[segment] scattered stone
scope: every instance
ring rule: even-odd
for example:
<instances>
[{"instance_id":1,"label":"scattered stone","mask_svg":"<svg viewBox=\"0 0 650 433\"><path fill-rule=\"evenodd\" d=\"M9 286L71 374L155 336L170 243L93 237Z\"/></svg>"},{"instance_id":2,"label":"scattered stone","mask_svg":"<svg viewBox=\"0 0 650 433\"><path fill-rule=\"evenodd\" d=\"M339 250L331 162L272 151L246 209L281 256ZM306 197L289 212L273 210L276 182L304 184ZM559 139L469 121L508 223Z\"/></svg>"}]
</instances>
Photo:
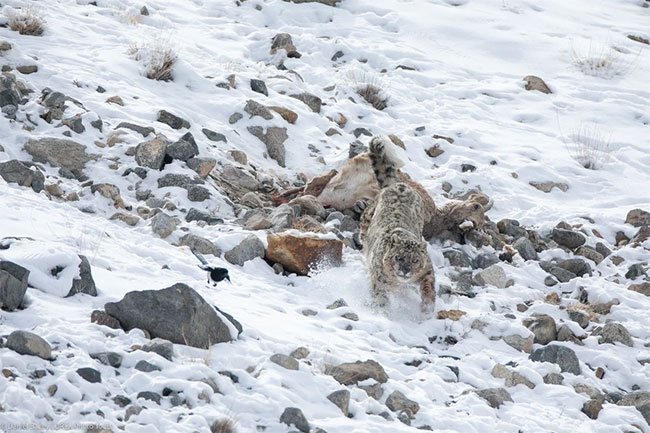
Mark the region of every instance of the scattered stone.
<instances>
[{"instance_id":1,"label":"scattered stone","mask_svg":"<svg viewBox=\"0 0 650 433\"><path fill-rule=\"evenodd\" d=\"M16 67L16 70L21 73L26 75L34 73L38 71L38 66L36 65L21 65Z\"/></svg>"},{"instance_id":2,"label":"scattered stone","mask_svg":"<svg viewBox=\"0 0 650 433\"><path fill-rule=\"evenodd\" d=\"M628 290L634 291L642 294L646 296L650 296L650 282L642 282L644 283L634 284L628 286Z\"/></svg>"},{"instance_id":3,"label":"scattered stone","mask_svg":"<svg viewBox=\"0 0 650 433\"><path fill-rule=\"evenodd\" d=\"M124 416L125 421L129 421L131 417L139 415L142 411L144 409L140 406L134 405L130 405L127 409L125 413L125 418Z\"/></svg>"},{"instance_id":4,"label":"scattered stone","mask_svg":"<svg viewBox=\"0 0 650 433\"><path fill-rule=\"evenodd\" d=\"M101 310L94 310L91 314L91 322L96 324L105 326L109 327L113 329L120 329L121 327L119 321L114 317Z\"/></svg>"},{"instance_id":5,"label":"scattered stone","mask_svg":"<svg viewBox=\"0 0 650 433\"><path fill-rule=\"evenodd\" d=\"M518 238L522 237L526 235L526 231L520 227L520 223L516 220L510 219L502 219L497 223L497 227L499 232L505 234L514 238Z\"/></svg>"},{"instance_id":6,"label":"scattered stone","mask_svg":"<svg viewBox=\"0 0 650 433\"><path fill-rule=\"evenodd\" d=\"M464 268L465 267L469 267L473 264L470 258L464 251L452 249L452 250L443 251L443 255L449 262L451 266Z\"/></svg>"},{"instance_id":7,"label":"scattered stone","mask_svg":"<svg viewBox=\"0 0 650 433\"><path fill-rule=\"evenodd\" d=\"M539 190L546 193L550 193L553 188L556 187L565 193L569 188L566 183L561 183L549 181L544 182L532 181L529 184Z\"/></svg>"},{"instance_id":8,"label":"scattered stone","mask_svg":"<svg viewBox=\"0 0 650 433\"><path fill-rule=\"evenodd\" d=\"M640 209L634 209L629 211L626 217L625 223L633 225L634 227L638 227L650 225L650 212Z\"/></svg>"},{"instance_id":9,"label":"scattered stone","mask_svg":"<svg viewBox=\"0 0 650 433\"><path fill-rule=\"evenodd\" d=\"M569 310L568 313L570 320L574 321L574 322L578 323L581 328L585 329L589 324L590 319L588 314L582 311L576 310Z\"/></svg>"},{"instance_id":10,"label":"scattered stone","mask_svg":"<svg viewBox=\"0 0 650 433\"><path fill-rule=\"evenodd\" d=\"M522 384L526 386L531 389L534 389L535 385L518 372L512 371L508 369L508 368L501 364L497 364L492 368L491 374L493 377L505 379L505 387L513 387L517 385Z\"/></svg>"},{"instance_id":11,"label":"scattered stone","mask_svg":"<svg viewBox=\"0 0 650 433\"><path fill-rule=\"evenodd\" d=\"M226 181L228 184L243 188L250 191L257 191L259 184L256 178L251 174L246 169L234 166L230 164L225 164L221 173L220 180Z\"/></svg>"},{"instance_id":12,"label":"scattered stone","mask_svg":"<svg viewBox=\"0 0 650 433\"><path fill-rule=\"evenodd\" d=\"M88 367L83 367L85 368L80 368L76 370L77 374L81 377L88 382L93 383L102 383L101 374L98 370Z\"/></svg>"},{"instance_id":13,"label":"scattered stone","mask_svg":"<svg viewBox=\"0 0 650 433\"><path fill-rule=\"evenodd\" d=\"M173 129L179 129L184 128L189 129L191 125L188 121L165 110L160 110L157 114L157 121L168 125Z\"/></svg>"},{"instance_id":14,"label":"scattered stone","mask_svg":"<svg viewBox=\"0 0 650 433\"><path fill-rule=\"evenodd\" d=\"M630 40L648 45L650 44L650 40L641 36L633 35L627 35L627 36Z\"/></svg>"},{"instance_id":15,"label":"scattered stone","mask_svg":"<svg viewBox=\"0 0 650 433\"><path fill-rule=\"evenodd\" d=\"M604 256L595 249L591 247L587 246L581 246L576 250L576 254L584 257L593 261L597 264L601 263L604 259Z\"/></svg>"},{"instance_id":16,"label":"scattered stone","mask_svg":"<svg viewBox=\"0 0 650 433\"><path fill-rule=\"evenodd\" d=\"M123 106L125 105L122 98L119 96L115 95L108 98L107 98L105 102L108 103L117 104L115 105Z\"/></svg>"},{"instance_id":17,"label":"scattered stone","mask_svg":"<svg viewBox=\"0 0 650 433\"><path fill-rule=\"evenodd\" d=\"M203 158L195 157L187 160L187 166L198 174L201 179L205 179L210 173L216 165L216 160L212 158Z\"/></svg>"},{"instance_id":18,"label":"scattered stone","mask_svg":"<svg viewBox=\"0 0 650 433\"><path fill-rule=\"evenodd\" d=\"M80 260L79 269L79 278L74 278L72 282L72 287L66 297L69 297L79 293L86 294L90 296L97 296L96 286L93 278L89 261L84 255L79 255Z\"/></svg>"},{"instance_id":19,"label":"scattered stone","mask_svg":"<svg viewBox=\"0 0 650 433\"><path fill-rule=\"evenodd\" d=\"M444 310L438 312L438 319L449 319L453 321L457 321L467 314L466 312L459 310Z\"/></svg>"},{"instance_id":20,"label":"scattered stone","mask_svg":"<svg viewBox=\"0 0 650 433\"><path fill-rule=\"evenodd\" d=\"M274 117L267 107L253 100L248 100L243 110L250 115L250 119L256 116L259 116L266 120L270 120Z\"/></svg>"},{"instance_id":21,"label":"scattered stone","mask_svg":"<svg viewBox=\"0 0 650 433\"><path fill-rule=\"evenodd\" d=\"M244 116L240 113L236 112L229 117L229 124L233 124L242 119L243 117Z\"/></svg>"},{"instance_id":22,"label":"scattered stone","mask_svg":"<svg viewBox=\"0 0 650 433\"><path fill-rule=\"evenodd\" d=\"M309 355L309 351L307 348L303 347L299 347L293 351L290 355L293 358L297 360L304 359Z\"/></svg>"},{"instance_id":23,"label":"scattered stone","mask_svg":"<svg viewBox=\"0 0 650 433\"><path fill-rule=\"evenodd\" d=\"M291 407L287 407L283 412L280 418L280 422L290 426L295 426L300 432L305 433L309 433L310 429L310 425L304 415L300 409Z\"/></svg>"},{"instance_id":24,"label":"scattered stone","mask_svg":"<svg viewBox=\"0 0 650 433\"><path fill-rule=\"evenodd\" d=\"M286 369L291 370L299 370L299 364L297 360L292 357L281 354L275 354L270 357L270 360L276 364L281 366Z\"/></svg>"},{"instance_id":25,"label":"scattered stone","mask_svg":"<svg viewBox=\"0 0 650 433\"><path fill-rule=\"evenodd\" d=\"M6 310L11 311L16 309L22 306L24 298L28 285L28 279L30 271L12 262L0 260L0 307Z\"/></svg>"},{"instance_id":26,"label":"scattered stone","mask_svg":"<svg viewBox=\"0 0 650 433\"><path fill-rule=\"evenodd\" d=\"M71 118L65 119L64 118L61 122L62 125L66 126L71 130L76 133L79 134L83 133L85 130L85 126L84 126L80 115L78 115Z\"/></svg>"},{"instance_id":27,"label":"scattered stone","mask_svg":"<svg viewBox=\"0 0 650 433\"><path fill-rule=\"evenodd\" d=\"M141 361L137 362L134 368L139 371L146 372L161 371L162 369L158 366L154 364L148 362L144 360L139 360Z\"/></svg>"},{"instance_id":28,"label":"scattered stone","mask_svg":"<svg viewBox=\"0 0 650 433\"><path fill-rule=\"evenodd\" d=\"M171 144L166 147L166 157L173 160L180 160L186 162L190 159L196 157L199 153L199 149L191 133L187 132L177 141Z\"/></svg>"},{"instance_id":29,"label":"scattered stone","mask_svg":"<svg viewBox=\"0 0 650 433\"><path fill-rule=\"evenodd\" d=\"M587 274L591 276L591 268L589 264L584 260L580 258L573 258L560 261L555 264L558 267L570 272L571 273L578 276L582 276Z\"/></svg>"},{"instance_id":30,"label":"scattered stone","mask_svg":"<svg viewBox=\"0 0 650 433\"><path fill-rule=\"evenodd\" d=\"M140 219L138 216L130 214L122 213L115 213L108 219L113 220L119 220L125 223L130 226L135 226L139 223Z\"/></svg>"},{"instance_id":31,"label":"scattered stone","mask_svg":"<svg viewBox=\"0 0 650 433\"><path fill-rule=\"evenodd\" d=\"M142 348L143 351L156 353L169 361L173 361L173 343L167 340L160 338L155 338L144 345Z\"/></svg>"},{"instance_id":32,"label":"scattered stone","mask_svg":"<svg viewBox=\"0 0 650 433\"><path fill-rule=\"evenodd\" d=\"M267 150L269 157L277 162L281 167L285 167L285 148L284 143L288 137L286 128L274 127L268 127L265 133L263 132L263 128L259 126L250 126L246 128L251 134L255 136L266 145Z\"/></svg>"},{"instance_id":33,"label":"scattered stone","mask_svg":"<svg viewBox=\"0 0 650 433\"><path fill-rule=\"evenodd\" d=\"M503 341L520 352L531 353L532 351L534 340L534 334L527 337L522 337L519 335L514 334L514 335L507 336L503 338Z\"/></svg>"},{"instance_id":34,"label":"scattered stone","mask_svg":"<svg viewBox=\"0 0 650 433\"><path fill-rule=\"evenodd\" d=\"M564 246L571 249L574 249L583 245L586 240L584 236L580 233L569 230L555 228L552 233L552 239L560 245Z\"/></svg>"},{"instance_id":35,"label":"scattered stone","mask_svg":"<svg viewBox=\"0 0 650 433\"><path fill-rule=\"evenodd\" d=\"M96 353L91 353L90 357L97 360L103 364L109 366L116 368L120 368L123 358L123 356L118 353L114 352L100 352Z\"/></svg>"},{"instance_id":36,"label":"scattered stone","mask_svg":"<svg viewBox=\"0 0 650 433\"><path fill-rule=\"evenodd\" d=\"M222 142L226 143L227 141L226 137L223 134L215 132L209 129L203 127L202 131L205 136L211 141L218 142Z\"/></svg>"},{"instance_id":37,"label":"scattered stone","mask_svg":"<svg viewBox=\"0 0 650 433\"><path fill-rule=\"evenodd\" d=\"M521 257L525 260L537 260L537 253L533 244L530 240L525 237L521 237L512 245L519 253Z\"/></svg>"},{"instance_id":38,"label":"scattered stone","mask_svg":"<svg viewBox=\"0 0 650 433\"><path fill-rule=\"evenodd\" d=\"M209 347L213 344L229 341L237 337L232 335L227 325L216 312L195 290L184 284L178 283L170 287L160 290L151 290L128 292L120 302L106 303L105 308L107 313L119 320L122 328L127 331L134 328L138 328L148 331L153 338L159 337L170 341L176 344L183 344L204 349ZM236 320L232 319L229 315L223 314L235 327L241 327Z\"/></svg>"},{"instance_id":39,"label":"scattered stone","mask_svg":"<svg viewBox=\"0 0 650 433\"><path fill-rule=\"evenodd\" d=\"M472 172L476 171L476 166L469 164L464 163L466 164L461 164L461 172L465 173L466 172Z\"/></svg>"},{"instance_id":40,"label":"scattered stone","mask_svg":"<svg viewBox=\"0 0 650 433\"><path fill-rule=\"evenodd\" d=\"M300 58L301 54L297 52L296 48L293 43L291 35L287 33L278 33L272 38L271 43L270 54L273 55L279 50L284 49L288 58Z\"/></svg>"},{"instance_id":41,"label":"scattered stone","mask_svg":"<svg viewBox=\"0 0 650 433\"><path fill-rule=\"evenodd\" d=\"M637 264L630 265L625 275L625 278L632 280L636 279L638 277L645 275L645 269L642 263L635 263Z\"/></svg>"},{"instance_id":42,"label":"scattered stone","mask_svg":"<svg viewBox=\"0 0 650 433\"><path fill-rule=\"evenodd\" d=\"M129 129L135 132L140 134L144 137L148 137L147 136L155 131L153 127L143 127L132 123L126 122L122 122L114 129L121 129L119 128Z\"/></svg>"},{"instance_id":43,"label":"scattered stone","mask_svg":"<svg viewBox=\"0 0 650 433\"><path fill-rule=\"evenodd\" d=\"M138 165L157 170L161 170L164 166L167 147L170 143L164 135L158 135L151 140L138 144L135 150L135 159Z\"/></svg>"},{"instance_id":44,"label":"scattered stone","mask_svg":"<svg viewBox=\"0 0 650 433\"><path fill-rule=\"evenodd\" d=\"M477 395L487 401L489 406L493 408L497 409L506 402L513 402L512 398L507 390L503 388L488 388L474 391Z\"/></svg>"},{"instance_id":45,"label":"scattered stone","mask_svg":"<svg viewBox=\"0 0 650 433\"><path fill-rule=\"evenodd\" d=\"M293 111L283 107L275 106L270 106L267 108L276 112L281 115L282 118L286 121L291 124L295 124L298 118L298 114Z\"/></svg>"},{"instance_id":46,"label":"scattered stone","mask_svg":"<svg viewBox=\"0 0 650 433\"><path fill-rule=\"evenodd\" d=\"M476 284L481 286L488 285L492 285L498 288L506 288L507 278L505 272L501 266L495 264L479 272L474 276L474 280Z\"/></svg>"},{"instance_id":47,"label":"scattered stone","mask_svg":"<svg viewBox=\"0 0 650 433\"><path fill-rule=\"evenodd\" d=\"M327 399L337 406L343 413L347 417L349 413L350 392L347 390L339 390L333 392L327 396Z\"/></svg>"},{"instance_id":48,"label":"scattered stone","mask_svg":"<svg viewBox=\"0 0 650 433\"><path fill-rule=\"evenodd\" d=\"M307 105L312 111L316 113L320 113L321 109L322 102L321 98L311 94L307 93L300 93L302 94L290 95L290 96L299 100Z\"/></svg>"},{"instance_id":49,"label":"scattered stone","mask_svg":"<svg viewBox=\"0 0 650 433\"><path fill-rule=\"evenodd\" d=\"M158 179L157 183L159 188L172 187L177 187L187 189L191 186L198 184L203 184L204 182L196 177L192 178L190 176L172 173L168 173Z\"/></svg>"},{"instance_id":50,"label":"scattered stone","mask_svg":"<svg viewBox=\"0 0 650 433\"><path fill-rule=\"evenodd\" d=\"M540 78L536 76L532 75L528 75L522 80L526 81L525 89L529 91L534 90L547 94L551 94L552 93L544 81Z\"/></svg>"},{"instance_id":51,"label":"scattered stone","mask_svg":"<svg viewBox=\"0 0 650 433\"><path fill-rule=\"evenodd\" d=\"M586 402L585 402L581 410L585 414L592 419L597 419L599 413L603 407L602 405L603 401L602 399L595 399L593 398Z\"/></svg>"},{"instance_id":52,"label":"scattered stone","mask_svg":"<svg viewBox=\"0 0 650 433\"><path fill-rule=\"evenodd\" d=\"M30 154L35 162L48 163L54 167L63 167L73 172L83 170L87 162L98 158L98 155L94 155L86 153L86 147L71 140L55 138L42 138L40 139L30 139L24 146L25 151Z\"/></svg>"},{"instance_id":53,"label":"scattered stone","mask_svg":"<svg viewBox=\"0 0 650 433\"><path fill-rule=\"evenodd\" d=\"M203 221L210 225L223 224L223 219L213 216L207 213L194 208L192 208L187 212L186 219L187 222L198 221Z\"/></svg>"},{"instance_id":54,"label":"scattered stone","mask_svg":"<svg viewBox=\"0 0 650 433\"><path fill-rule=\"evenodd\" d=\"M386 406L391 410L395 412L402 411L406 413L408 417L412 419L417 412L418 412L420 407L418 403L407 398L402 392L398 391L394 391L386 398Z\"/></svg>"},{"instance_id":55,"label":"scattered stone","mask_svg":"<svg viewBox=\"0 0 650 433\"><path fill-rule=\"evenodd\" d=\"M243 195L240 202L243 206L247 206L254 209L261 208L263 207L263 203L258 194L252 191L247 193ZM269 221L269 228L271 225Z\"/></svg>"},{"instance_id":56,"label":"scattered stone","mask_svg":"<svg viewBox=\"0 0 650 433\"><path fill-rule=\"evenodd\" d=\"M532 318L524 319L523 323L534 335L534 343L542 344L545 345L557 339L557 333L556 324L552 317L545 314L533 314Z\"/></svg>"},{"instance_id":57,"label":"scattered stone","mask_svg":"<svg viewBox=\"0 0 650 433\"><path fill-rule=\"evenodd\" d=\"M609 343L613 344L619 342L629 347L633 347L633 341L631 336L628 330L622 325L618 323L613 322L609 322L604 325L604 327L594 332L593 335L599 336L599 344L604 344Z\"/></svg>"},{"instance_id":58,"label":"scattered stone","mask_svg":"<svg viewBox=\"0 0 650 433\"><path fill-rule=\"evenodd\" d=\"M342 259L342 242L336 239L323 239L315 237L305 236L298 236L287 234L269 234L267 237L268 244L266 256L269 260L282 264L285 269L300 275L307 275L311 269L321 264L325 264L331 266L340 266Z\"/></svg>"},{"instance_id":59,"label":"scattered stone","mask_svg":"<svg viewBox=\"0 0 650 433\"><path fill-rule=\"evenodd\" d=\"M478 255L472 262L472 267L475 269L485 269L499 262L499 258L493 253L486 252Z\"/></svg>"},{"instance_id":60,"label":"scattered stone","mask_svg":"<svg viewBox=\"0 0 650 433\"><path fill-rule=\"evenodd\" d=\"M642 226L634 236L631 241L633 242L635 246L644 242L648 239L650 238L650 226Z\"/></svg>"},{"instance_id":61,"label":"scattered stone","mask_svg":"<svg viewBox=\"0 0 650 433\"><path fill-rule=\"evenodd\" d=\"M212 196L210 192L207 188L197 185L193 185L187 188L187 194L188 200L195 202L201 202L208 199Z\"/></svg>"},{"instance_id":62,"label":"scattered stone","mask_svg":"<svg viewBox=\"0 0 650 433\"><path fill-rule=\"evenodd\" d=\"M162 212L158 212L152 219L151 227L153 232L163 239L169 236L176 228L178 224L178 220L177 219Z\"/></svg>"},{"instance_id":63,"label":"scattered stone","mask_svg":"<svg viewBox=\"0 0 650 433\"><path fill-rule=\"evenodd\" d=\"M547 384L559 385L563 384L564 376L558 373L547 373L543 378L544 383Z\"/></svg>"},{"instance_id":64,"label":"scattered stone","mask_svg":"<svg viewBox=\"0 0 650 433\"><path fill-rule=\"evenodd\" d=\"M351 159L358 155L368 151L368 147L361 142L359 141L355 141L351 143L350 143L349 147L348 158Z\"/></svg>"},{"instance_id":65,"label":"scattered stone","mask_svg":"<svg viewBox=\"0 0 650 433\"><path fill-rule=\"evenodd\" d=\"M357 384L371 378L380 383L387 383L388 377L382 366L374 360L367 360L365 361L358 361L350 363L344 363L337 366L326 366L325 374L333 376L336 381L343 385Z\"/></svg>"},{"instance_id":66,"label":"scattered stone","mask_svg":"<svg viewBox=\"0 0 650 433\"><path fill-rule=\"evenodd\" d=\"M317 198L312 195L304 195L294 199L289 202L289 206L300 206L300 213L306 215L314 215L322 217L326 214L326 212L323 206Z\"/></svg>"},{"instance_id":67,"label":"scattered stone","mask_svg":"<svg viewBox=\"0 0 650 433\"><path fill-rule=\"evenodd\" d=\"M426 152L428 156L432 158L436 158L445 153L443 152L446 152L437 145L433 145L435 146L430 147Z\"/></svg>"},{"instance_id":68,"label":"scattered stone","mask_svg":"<svg viewBox=\"0 0 650 433\"><path fill-rule=\"evenodd\" d=\"M574 351L568 347L552 344L536 350L528 357L533 361L538 362L550 362L558 365L562 372L568 372L580 376L581 370L578 359Z\"/></svg>"},{"instance_id":69,"label":"scattered stone","mask_svg":"<svg viewBox=\"0 0 650 433\"><path fill-rule=\"evenodd\" d=\"M155 392L147 391L142 391L137 394L137 398L139 399L141 398L147 400L153 401L157 404L160 404L161 399L161 395Z\"/></svg>"},{"instance_id":70,"label":"scattered stone","mask_svg":"<svg viewBox=\"0 0 650 433\"><path fill-rule=\"evenodd\" d=\"M347 302L342 298L339 298L326 307L329 310L331 310L346 307L348 306Z\"/></svg>"},{"instance_id":71,"label":"scattered stone","mask_svg":"<svg viewBox=\"0 0 650 433\"><path fill-rule=\"evenodd\" d=\"M17 330L8 335L6 342L6 347L22 355L28 355L37 356L43 359L47 360L51 359L51 346L46 340L31 332L21 330Z\"/></svg>"},{"instance_id":72,"label":"scattered stone","mask_svg":"<svg viewBox=\"0 0 650 433\"><path fill-rule=\"evenodd\" d=\"M225 253L224 258L229 262L241 266L246 262L254 259L258 257L264 257L265 253L265 248L263 242L256 236L251 234L247 237L235 247L229 251Z\"/></svg>"},{"instance_id":73,"label":"scattered stone","mask_svg":"<svg viewBox=\"0 0 650 433\"><path fill-rule=\"evenodd\" d=\"M123 395L118 395L113 398L113 402L118 406L123 408L131 404L131 399Z\"/></svg>"},{"instance_id":74,"label":"scattered stone","mask_svg":"<svg viewBox=\"0 0 650 433\"><path fill-rule=\"evenodd\" d=\"M113 202L114 207L122 209L126 209L126 205L121 197L119 188L113 184L103 183L91 185L91 193L98 193L102 196L109 199Z\"/></svg>"},{"instance_id":75,"label":"scattered stone","mask_svg":"<svg viewBox=\"0 0 650 433\"><path fill-rule=\"evenodd\" d=\"M179 246L187 246L191 249L195 250L201 254L207 255L208 253L217 257L221 255L221 251L214 243L207 239L190 233L185 235L179 239Z\"/></svg>"},{"instance_id":76,"label":"scattered stone","mask_svg":"<svg viewBox=\"0 0 650 433\"><path fill-rule=\"evenodd\" d=\"M577 277L577 275L562 268L555 266L550 268L549 272L558 279L558 281L563 283L571 280L572 279ZM549 281L545 280L545 283L550 286L555 285L556 281L549 277L546 277L551 279Z\"/></svg>"},{"instance_id":77,"label":"scattered stone","mask_svg":"<svg viewBox=\"0 0 650 433\"><path fill-rule=\"evenodd\" d=\"M261 80L257 79L251 79L250 82L250 88L255 92L263 94L268 97L268 91L265 82Z\"/></svg>"}]
</instances>

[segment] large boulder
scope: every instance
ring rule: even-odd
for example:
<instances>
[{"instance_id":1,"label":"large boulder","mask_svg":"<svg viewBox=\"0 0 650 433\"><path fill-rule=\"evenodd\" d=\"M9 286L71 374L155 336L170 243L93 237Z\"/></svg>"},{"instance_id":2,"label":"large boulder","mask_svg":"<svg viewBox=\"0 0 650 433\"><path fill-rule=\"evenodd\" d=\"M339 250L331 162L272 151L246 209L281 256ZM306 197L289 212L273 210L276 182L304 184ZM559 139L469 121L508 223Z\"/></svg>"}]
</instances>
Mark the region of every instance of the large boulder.
<instances>
[{"instance_id":1,"label":"large boulder","mask_svg":"<svg viewBox=\"0 0 650 433\"><path fill-rule=\"evenodd\" d=\"M24 146L25 151L30 154L35 162L48 163L54 167L62 167L74 173L75 171L80 172L85 168L86 163L99 157L98 155L88 154L85 146L71 140L47 137L49 138L33 139L28 141Z\"/></svg>"},{"instance_id":2,"label":"large boulder","mask_svg":"<svg viewBox=\"0 0 650 433\"><path fill-rule=\"evenodd\" d=\"M135 158L138 165L158 170L160 170L164 167L167 148L169 142L164 135L157 135L155 138L141 143L136 146L135 153Z\"/></svg>"},{"instance_id":3,"label":"large boulder","mask_svg":"<svg viewBox=\"0 0 650 433\"><path fill-rule=\"evenodd\" d=\"M580 375L581 371L578 358L573 350L565 346L555 345L552 344L536 350L528 357L533 361L538 362L550 362L558 365L562 372L568 372L576 375Z\"/></svg>"},{"instance_id":4,"label":"large boulder","mask_svg":"<svg viewBox=\"0 0 650 433\"><path fill-rule=\"evenodd\" d=\"M0 261L0 307L9 311L17 309L22 305L24 296L28 285L29 270L9 261Z\"/></svg>"},{"instance_id":5,"label":"large boulder","mask_svg":"<svg viewBox=\"0 0 650 433\"><path fill-rule=\"evenodd\" d=\"M0 176L8 183L15 183L21 186L31 187L36 193L38 193L43 190L45 178L43 174L37 169L28 163L16 160L12 160L0 163Z\"/></svg>"},{"instance_id":6,"label":"large boulder","mask_svg":"<svg viewBox=\"0 0 650 433\"><path fill-rule=\"evenodd\" d=\"M186 162L199 154L199 148L191 133L187 132L177 141L167 146L166 151L166 156L173 160L180 160Z\"/></svg>"},{"instance_id":7,"label":"large boulder","mask_svg":"<svg viewBox=\"0 0 650 433\"><path fill-rule=\"evenodd\" d=\"M341 264L342 258L342 242L336 239L322 239L317 237L301 236L297 236L284 233L279 234L268 234L267 238L268 244L266 252L266 257L271 261L282 264L285 269L300 275L307 275L313 268L322 263L328 265L337 266Z\"/></svg>"},{"instance_id":8,"label":"large boulder","mask_svg":"<svg viewBox=\"0 0 650 433\"><path fill-rule=\"evenodd\" d=\"M357 384L358 382L362 382L368 379L373 379L379 383L386 383L388 379L388 376L382 366L374 360L367 360L365 361L359 361L341 364L337 366L326 366L325 374L332 376L336 381L343 385Z\"/></svg>"},{"instance_id":9,"label":"large boulder","mask_svg":"<svg viewBox=\"0 0 650 433\"><path fill-rule=\"evenodd\" d=\"M203 237L189 233L185 235L179 239L179 246L187 246L191 249L196 251L202 254L210 254L216 256L221 256L221 250L211 241Z\"/></svg>"},{"instance_id":10,"label":"large boulder","mask_svg":"<svg viewBox=\"0 0 650 433\"><path fill-rule=\"evenodd\" d=\"M67 296L69 297L79 293L87 294L91 296L97 296L96 286L92 276L90 263L86 257L82 255L78 255L81 260L79 267L79 278L74 278L72 282L72 286Z\"/></svg>"},{"instance_id":11,"label":"large boulder","mask_svg":"<svg viewBox=\"0 0 650 433\"><path fill-rule=\"evenodd\" d=\"M224 258L230 263L238 265L242 265L246 262L254 259L258 257L264 257L265 251L263 242L255 235L250 235L237 245L237 246L225 253Z\"/></svg>"},{"instance_id":12,"label":"large boulder","mask_svg":"<svg viewBox=\"0 0 650 433\"><path fill-rule=\"evenodd\" d=\"M178 283L170 287L160 290L154 290L136 291L127 293L121 301L105 304L106 313L116 318L124 330L130 330L136 328L148 331L152 338L160 338L168 340L176 344L183 344L204 349L208 348L213 344L230 341L237 337L237 330L231 328L240 326L234 319L209 304L192 288L182 283Z\"/></svg>"},{"instance_id":13,"label":"large boulder","mask_svg":"<svg viewBox=\"0 0 650 433\"><path fill-rule=\"evenodd\" d=\"M36 356L47 360L51 359L51 347L49 343L38 335L27 331L18 330L11 333L8 337L5 345L10 349L20 354Z\"/></svg>"}]
</instances>

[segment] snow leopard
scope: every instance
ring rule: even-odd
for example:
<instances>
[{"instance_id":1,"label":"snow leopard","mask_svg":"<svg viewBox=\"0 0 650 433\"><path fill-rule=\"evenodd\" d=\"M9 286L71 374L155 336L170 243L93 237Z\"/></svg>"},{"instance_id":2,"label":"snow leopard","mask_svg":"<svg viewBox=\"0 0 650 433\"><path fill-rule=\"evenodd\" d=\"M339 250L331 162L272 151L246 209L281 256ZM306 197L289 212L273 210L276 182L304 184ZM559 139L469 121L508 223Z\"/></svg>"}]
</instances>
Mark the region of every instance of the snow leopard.
<instances>
[{"instance_id":1,"label":"snow leopard","mask_svg":"<svg viewBox=\"0 0 650 433\"><path fill-rule=\"evenodd\" d=\"M398 291L407 286L419 284L422 310L429 312L433 310L435 299L435 281L433 267L427 252L427 244L422 238L424 222L424 204L420 194L410 183L400 181L396 171L401 163L395 154L392 142L385 136L375 136L370 142L368 152L380 190L375 200L366 208L361 217L360 237L371 279L373 302L374 307L382 308L388 305L388 293Z\"/></svg>"}]
</instances>

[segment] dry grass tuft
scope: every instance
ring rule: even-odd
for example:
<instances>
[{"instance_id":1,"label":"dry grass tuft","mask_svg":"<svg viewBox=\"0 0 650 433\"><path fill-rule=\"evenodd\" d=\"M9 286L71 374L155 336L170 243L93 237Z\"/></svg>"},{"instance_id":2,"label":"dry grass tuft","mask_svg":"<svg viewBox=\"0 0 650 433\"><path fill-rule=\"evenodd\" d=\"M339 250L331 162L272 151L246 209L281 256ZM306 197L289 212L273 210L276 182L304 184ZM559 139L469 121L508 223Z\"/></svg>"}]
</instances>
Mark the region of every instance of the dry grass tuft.
<instances>
[{"instance_id":1,"label":"dry grass tuft","mask_svg":"<svg viewBox=\"0 0 650 433\"><path fill-rule=\"evenodd\" d=\"M378 86L371 84L366 84L357 88L356 92L362 97L370 104L376 109L380 111L387 107L388 97L384 93Z\"/></svg>"},{"instance_id":2,"label":"dry grass tuft","mask_svg":"<svg viewBox=\"0 0 650 433\"><path fill-rule=\"evenodd\" d=\"M40 36L43 34L45 27L45 21L41 14L34 7L27 7L25 8L11 10L6 13L8 19L9 27L13 30L23 35Z\"/></svg>"},{"instance_id":3,"label":"dry grass tuft","mask_svg":"<svg viewBox=\"0 0 650 433\"><path fill-rule=\"evenodd\" d=\"M216 421L211 427L211 433L236 433L236 426L234 421L230 418L223 418Z\"/></svg>"},{"instance_id":4,"label":"dry grass tuft","mask_svg":"<svg viewBox=\"0 0 650 433\"><path fill-rule=\"evenodd\" d=\"M573 62L584 74L597 77L606 78L611 78L625 75L632 69L635 59L629 59L623 52L608 44L597 44L590 42L588 46L584 46L580 48L571 47L571 58Z\"/></svg>"},{"instance_id":5,"label":"dry grass tuft","mask_svg":"<svg viewBox=\"0 0 650 433\"><path fill-rule=\"evenodd\" d=\"M569 136L566 146L572 158L578 162L585 168L595 170L602 167L609 157L611 141L611 134L606 134L595 124L582 124L579 129Z\"/></svg>"},{"instance_id":6,"label":"dry grass tuft","mask_svg":"<svg viewBox=\"0 0 650 433\"><path fill-rule=\"evenodd\" d=\"M132 45L127 52L145 66L144 75L149 79L161 81L173 81L173 71L178 59L178 54L175 48L168 39L163 38L159 38L149 43L141 45Z\"/></svg>"}]
</instances>

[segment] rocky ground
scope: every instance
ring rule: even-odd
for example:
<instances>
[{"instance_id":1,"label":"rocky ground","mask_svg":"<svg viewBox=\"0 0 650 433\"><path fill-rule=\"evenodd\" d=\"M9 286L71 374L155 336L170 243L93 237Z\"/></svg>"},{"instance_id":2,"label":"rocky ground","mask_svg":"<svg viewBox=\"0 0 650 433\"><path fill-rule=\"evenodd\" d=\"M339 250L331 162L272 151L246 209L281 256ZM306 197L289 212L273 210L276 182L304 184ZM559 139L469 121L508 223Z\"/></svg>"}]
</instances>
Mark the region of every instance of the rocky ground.
<instances>
[{"instance_id":1,"label":"rocky ground","mask_svg":"<svg viewBox=\"0 0 650 433\"><path fill-rule=\"evenodd\" d=\"M196 2L103 0L35 3L4 1L0 27L0 431L132 431L397 432L419 429L446 432L650 432L650 214L647 68L649 2L640 0L592 2L589 8L555 1L542 5L526 1L276 1ZM371 310L368 278L358 237L359 210L325 208L314 196L296 196L309 180L337 168L362 151L373 134L389 134L405 164L403 170L426 188L438 206L482 192L492 200L482 228L464 234L448 233L430 240L429 253L436 271L437 304L433 315L420 314L417 292L396 294L388 311ZM231 281L210 285L191 249L230 272Z\"/></svg>"}]
</instances>

